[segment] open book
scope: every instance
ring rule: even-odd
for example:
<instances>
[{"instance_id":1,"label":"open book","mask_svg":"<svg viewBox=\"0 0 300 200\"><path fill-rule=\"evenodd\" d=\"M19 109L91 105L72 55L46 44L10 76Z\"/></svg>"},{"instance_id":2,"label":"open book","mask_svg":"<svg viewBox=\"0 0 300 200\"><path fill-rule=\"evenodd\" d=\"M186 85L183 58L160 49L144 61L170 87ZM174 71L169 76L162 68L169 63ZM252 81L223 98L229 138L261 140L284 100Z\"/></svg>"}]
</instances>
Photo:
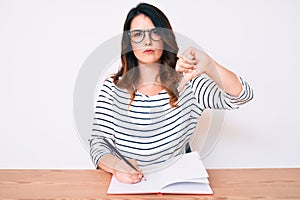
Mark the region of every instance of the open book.
<instances>
[{"instance_id":1,"label":"open book","mask_svg":"<svg viewBox=\"0 0 300 200\"><path fill-rule=\"evenodd\" d=\"M144 174L145 178L141 182L134 184L128 184L119 182L113 175L108 189L107 194L133 194L156 193L193 194L214 194L209 184L208 175L204 166L197 152L193 152L191 153L183 154L173 163L167 167L155 172L147 173Z\"/></svg>"}]
</instances>

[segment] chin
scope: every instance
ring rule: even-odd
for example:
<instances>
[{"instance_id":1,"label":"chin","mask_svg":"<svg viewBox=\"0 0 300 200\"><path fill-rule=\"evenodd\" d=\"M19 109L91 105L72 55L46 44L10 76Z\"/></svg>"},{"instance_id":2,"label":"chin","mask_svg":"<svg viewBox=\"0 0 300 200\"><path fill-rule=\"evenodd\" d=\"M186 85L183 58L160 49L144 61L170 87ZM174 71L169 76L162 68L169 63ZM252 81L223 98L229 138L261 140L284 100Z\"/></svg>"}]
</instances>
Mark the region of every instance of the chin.
<instances>
[{"instance_id":1,"label":"chin","mask_svg":"<svg viewBox=\"0 0 300 200\"><path fill-rule=\"evenodd\" d=\"M160 59L161 55L153 55L155 54L150 55L146 55L142 54L142 55L135 54L135 55L139 62L139 64L147 64L160 63Z\"/></svg>"},{"instance_id":2,"label":"chin","mask_svg":"<svg viewBox=\"0 0 300 200\"><path fill-rule=\"evenodd\" d=\"M157 64L160 62L158 61L143 61L145 62L141 61L138 63L141 65L153 64Z\"/></svg>"},{"instance_id":3,"label":"chin","mask_svg":"<svg viewBox=\"0 0 300 200\"><path fill-rule=\"evenodd\" d=\"M143 57L142 59L138 59L140 64L147 64L160 63L160 57L159 59L155 58L147 58Z\"/></svg>"}]
</instances>

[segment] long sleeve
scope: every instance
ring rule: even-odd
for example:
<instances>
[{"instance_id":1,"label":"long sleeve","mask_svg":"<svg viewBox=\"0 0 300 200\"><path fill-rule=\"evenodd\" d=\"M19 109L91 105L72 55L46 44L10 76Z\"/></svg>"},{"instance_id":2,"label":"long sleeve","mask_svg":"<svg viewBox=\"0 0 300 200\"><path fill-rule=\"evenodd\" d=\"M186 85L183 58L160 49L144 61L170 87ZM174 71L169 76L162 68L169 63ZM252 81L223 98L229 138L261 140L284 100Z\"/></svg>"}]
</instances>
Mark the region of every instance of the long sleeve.
<instances>
[{"instance_id":1,"label":"long sleeve","mask_svg":"<svg viewBox=\"0 0 300 200\"><path fill-rule=\"evenodd\" d=\"M203 110L208 108L215 109L235 109L239 108L239 106L244 104L251 100L253 97L253 91L249 84L240 77L239 78L240 81L242 86L242 90L240 94L237 96L233 96L226 93L218 87L218 85L210 78L207 75L203 74L191 80L190 84L191 84L194 95L196 97L198 104L199 108L203 111Z\"/></svg>"},{"instance_id":2,"label":"long sleeve","mask_svg":"<svg viewBox=\"0 0 300 200\"><path fill-rule=\"evenodd\" d=\"M97 166L99 160L103 155L111 153L109 149L103 140L103 137L110 138L114 141L114 124L112 108L112 81L113 80L109 79L104 82L98 95L95 103L95 107L94 111L95 111L93 127L91 137L89 138L90 148L90 155L95 166Z\"/></svg>"}]
</instances>

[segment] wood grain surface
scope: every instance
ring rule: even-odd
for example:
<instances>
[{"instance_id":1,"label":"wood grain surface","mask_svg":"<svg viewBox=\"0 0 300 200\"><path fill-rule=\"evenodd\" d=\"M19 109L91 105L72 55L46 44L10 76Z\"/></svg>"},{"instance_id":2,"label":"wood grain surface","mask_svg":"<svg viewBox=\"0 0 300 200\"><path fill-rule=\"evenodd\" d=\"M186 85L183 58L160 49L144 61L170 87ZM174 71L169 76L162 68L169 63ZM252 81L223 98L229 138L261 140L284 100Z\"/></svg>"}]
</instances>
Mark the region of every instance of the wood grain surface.
<instances>
[{"instance_id":1,"label":"wood grain surface","mask_svg":"<svg viewBox=\"0 0 300 200\"><path fill-rule=\"evenodd\" d=\"M233 199L243 200L244 199L260 199L264 200L275 199L300 199L300 168L282 168L278 169L208 169L210 184L214 191L214 195L183 195L161 194L125 195L106 195L111 175L101 170L8 170L4 169L0 170L0 199L28 199L32 200L37 199L41 200L58 199L128 199L133 200L138 199L142 200L159 199L181 199L185 200L196 199L214 199L218 200Z\"/></svg>"}]
</instances>

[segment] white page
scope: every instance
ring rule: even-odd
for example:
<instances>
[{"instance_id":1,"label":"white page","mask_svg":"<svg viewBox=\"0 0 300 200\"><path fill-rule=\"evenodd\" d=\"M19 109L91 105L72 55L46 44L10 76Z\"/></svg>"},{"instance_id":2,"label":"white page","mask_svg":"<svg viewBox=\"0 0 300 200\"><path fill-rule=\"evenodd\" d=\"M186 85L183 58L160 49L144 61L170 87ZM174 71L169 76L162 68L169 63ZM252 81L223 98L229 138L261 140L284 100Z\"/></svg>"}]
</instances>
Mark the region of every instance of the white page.
<instances>
[{"instance_id":1,"label":"white page","mask_svg":"<svg viewBox=\"0 0 300 200\"><path fill-rule=\"evenodd\" d=\"M207 178L208 176L207 172L197 152L192 152L187 154L183 154L178 160L168 167L157 172L156 171L156 175L159 179L159 182L161 186L161 188L165 187L166 185L191 179L200 178Z\"/></svg>"},{"instance_id":2,"label":"white page","mask_svg":"<svg viewBox=\"0 0 300 200\"><path fill-rule=\"evenodd\" d=\"M208 178L194 178L192 179L185 180L182 182L200 183L204 183L208 184L209 182Z\"/></svg>"},{"instance_id":3,"label":"white page","mask_svg":"<svg viewBox=\"0 0 300 200\"><path fill-rule=\"evenodd\" d=\"M176 183L169 185L161 190L161 193L165 193L180 194L213 194L213 192L211 188L208 183L198 183L186 182L182 182L180 183Z\"/></svg>"},{"instance_id":4,"label":"white page","mask_svg":"<svg viewBox=\"0 0 300 200\"><path fill-rule=\"evenodd\" d=\"M155 172L145 174L145 179L138 183L134 184L128 184L120 182L113 176L109 187L107 193L110 194L118 194L141 193L156 193L161 192L162 188L170 184L175 184L173 183L184 181L184 182L198 182L198 184L202 184L206 185L210 188L208 184L208 178L207 180L208 175L204 166L197 152L191 152L193 153L184 154L177 160L167 167ZM189 186L194 187L195 183L194 185L188 184L186 185ZM175 185L175 189L177 188Z\"/></svg>"},{"instance_id":5,"label":"white page","mask_svg":"<svg viewBox=\"0 0 300 200\"><path fill-rule=\"evenodd\" d=\"M108 189L107 194L129 194L154 193L158 193L160 189L159 183L146 180L142 180L141 182L134 184L121 183L113 176Z\"/></svg>"}]
</instances>

